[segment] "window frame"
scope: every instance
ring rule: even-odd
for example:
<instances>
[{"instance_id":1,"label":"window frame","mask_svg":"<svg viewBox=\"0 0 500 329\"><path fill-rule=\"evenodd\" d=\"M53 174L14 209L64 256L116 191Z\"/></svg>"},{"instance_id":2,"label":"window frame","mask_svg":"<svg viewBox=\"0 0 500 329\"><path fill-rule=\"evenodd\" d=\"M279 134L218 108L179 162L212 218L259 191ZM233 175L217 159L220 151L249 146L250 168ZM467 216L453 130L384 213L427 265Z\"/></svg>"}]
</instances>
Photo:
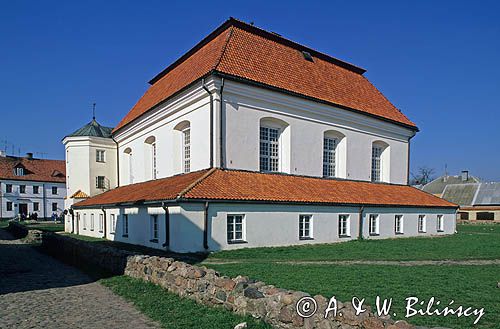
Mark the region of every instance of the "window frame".
<instances>
[{"instance_id":1,"label":"window frame","mask_svg":"<svg viewBox=\"0 0 500 329\"><path fill-rule=\"evenodd\" d=\"M246 237L246 215L239 213L228 213L226 216L226 239L228 244L232 244L245 243L247 242ZM236 238L237 234L239 231L236 229L237 225L241 225L241 238ZM241 223L238 223L236 219L241 218ZM232 223L229 223L231 219ZM231 232L231 238L229 237Z\"/></svg>"},{"instance_id":2,"label":"window frame","mask_svg":"<svg viewBox=\"0 0 500 329\"><path fill-rule=\"evenodd\" d=\"M40 211L39 204L39 202L33 202L33 209L34 213L36 211Z\"/></svg>"},{"instance_id":3,"label":"window frame","mask_svg":"<svg viewBox=\"0 0 500 329\"><path fill-rule=\"evenodd\" d=\"M444 215L442 214L438 214L436 218L437 223L436 224L437 232L444 232Z\"/></svg>"},{"instance_id":4,"label":"window frame","mask_svg":"<svg viewBox=\"0 0 500 329\"><path fill-rule=\"evenodd\" d=\"M95 218L93 213L91 213L90 216L90 230L93 231L94 231L95 227Z\"/></svg>"},{"instance_id":5,"label":"window frame","mask_svg":"<svg viewBox=\"0 0 500 329\"><path fill-rule=\"evenodd\" d=\"M19 193L22 194L26 194L26 185L19 185Z\"/></svg>"},{"instance_id":6,"label":"window frame","mask_svg":"<svg viewBox=\"0 0 500 329\"><path fill-rule=\"evenodd\" d=\"M16 167L15 169L14 167L14 172L15 176L24 176L24 168L22 167Z\"/></svg>"},{"instance_id":7,"label":"window frame","mask_svg":"<svg viewBox=\"0 0 500 329\"><path fill-rule=\"evenodd\" d=\"M101 163L105 163L106 161L105 150L100 149L96 149L96 162Z\"/></svg>"},{"instance_id":8,"label":"window frame","mask_svg":"<svg viewBox=\"0 0 500 329\"><path fill-rule=\"evenodd\" d=\"M313 215L311 214L299 214L299 229L298 234L299 240L312 240L314 239L313 230ZM307 234L305 233L308 232Z\"/></svg>"},{"instance_id":9,"label":"window frame","mask_svg":"<svg viewBox=\"0 0 500 329\"><path fill-rule=\"evenodd\" d=\"M116 230L116 215L114 214L110 214L110 234L114 235Z\"/></svg>"},{"instance_id":10,"label":"window frame","mask_svg":"<svg viewBox=\"0 0 500 329\"><path fill-rule=\"evenodd\" d=\"M34 187L33 185L33 194L39 194L39 186L35 185Z\"/></svg>"},{"instance_id":11,"label":"window frame","mask_svg":"<svg viewBox=\"0 0 500 329\"><path fill-rule=\"evenodd\" d=\"M188 126L181 130L182 136L182 170L185 174L191 172L191 128L192 127Z\"/></svg>"},{"instance_id":12,"label":"window frame","mask_svg":"<svg viewBox=\"0 0 500 329\"><path fill-rule=\"evenodd\" d=\"M157 243L158 243L159 239L159 227L158 216L157 214L153 214L151 215L150 216L150 242Z\"/></svg>"},{"instance_id":13,"label":"window frame","mask_svg":"<svg viewBox=\"0 0 500 329\"><path fill-rule=\"evenodd\" d=\"M122 216L123 220L122 233L122 237L128 237L129 231L129 221L128 214L123 214Z\"/></svg>"},{"instance_id":14,"label":"window frame","mask_svg":"<svg viewBox=\"0 0 500 329\"><path fill-rule=\"evenodd\" d=\"M380 221L380 215L378 214L369 214L369 235L372 236L376 236L380 235L379 223ZM373 225L373 220L375 220L375 225Z\"/></svg>"},{"instance_id":15,"label":"window frame","mask_svg":"<svg viewBox=\"0 0 500 329\"><path fill-rule=\"evenodd\" d=\"M383 146L377 145L373 145L372 143L371 168L371 181L374 182L382 182L382 154L384 150ZM376 153L378 153L378 157L377 155Z\"/></svg>"},{"instance_id":16,"label":"window frame","mask_svg":"<svg viewBox=\"0 0 500 329\"><path fill-rule=\"evenodd\" d=\"M349 237L351 236L350 227L350 215L348 214L339 214L338 217L338 234L340 238L345 237ZM344 218L345 220L345 228L344 225L342 223ZM345 233L343 233L343 228L345 229Z\"/></svg>"},{"instance_id":17,"label":"window frame","mask_svg":"<svg viewBox=\"0 0 500 329\"><path fill-rule=\"evenodd\" d=\"M52 195L57 195L58 193L58 187L56 186L52 186L51 189Z\"/></svg>"},{"instance_id":18,"label":"window frame","mask_svg":"<svg viewBox=\"0 0 500 329\"><path fill-rule=\"evenodd\" d=\"M261 124L259 128L259 172L281 172L281 137L283 129L281 128L266 124ZM276 131L276 140L274 141L271 140L271 131ZM263 130L267 130L267 139L263 139ZM263 154L263 145L267 145L267 154ZM265 169L263 165L263 160L266 160L267 166ZM276 155L272 155L274 150Z\"/></svg>"},{"instance_id":19,"label":"window frame","mask_svg":"<svg viewBox=\"0 0 500 329\"><path fill-rule=\"evenodd\" d=\"M88 214L84 213L83 214L83 230L86 230L87 228L87 217L86 215Z\"/></svg>"},{"instance_id":20,"label":"window frame","mask_svg":"<svg viewBox=\"0 0 500 329\"><path fill-rule=\"evenodd\" d=\"M103 213L99 213L98 229L99 233L103 233L104 227L104 215Z\"/></svg>"},{"instance_id":21,"label":"window frame","mask_svg":"<svg viewBox=\"0 0 500 329\"><path fill-rule=\"evenodd\" d=\"M323 139L323 176L328 178L337 177L337 150L339 142L338 138L328 136L324 136ZM328 145L333 144L333 149L327 148L326 149L327 143L328 140ZM329 156L329 161L326 160Z\"/></svg>"},{"instance_id":22,"label":"window frame","mask_svg":"<svg viewBox=\"0 0 500 329\"><path fill-rule=\"evenodd\" d=\"M417 225L418 233L425 233L427 232L426 223L426 215L418 215L418 220Z\"/></svg>"},{"instance_id":23,"label":"window frame","mask_svg":"<svg viewBox=\"0 0 500 329\"><path fill-rule=\"evenodd\" d=\"M151 161L152 179L157 179L157 152L156 141L155 141L151 143Z\"/></svg>"},{"instance_id":24,"label":"window frame","mask_svg":"<svg viewBox=\"0 0 500 329\"><path fill-rule=\"evenodd\" d=\"M395 234L399 235L404 234L404 216L401 214L395 214L394 219L394 230Z\"/></svg>"},{"instance_id":25,"label":"window frame","mask_svg":"<svg viewBox=\"0 0 500 329\"><path fill-rule=\"evenodd\" d=\"M57 202L53 202L51 206L52 212L56 212L58 211L57 207L57 205L58 207Z\"/></svg>"},{"instance_id":26,"label":"window frame","mask_svg":"<svg viewBox=\"0 0 500 329\"><path fill-rule=\"evenodd\" d=\"M6 211L13 211L13 202L9 201L7 201L6 204Z\"/></svg>"},{"instance_id":27,"label":"window frame","mask_svg":"<svg viewBox=\"0 0 500 329\"><path fill-rule=\"evenodd\" d=\"M6 193L12 193L13 189L13 185L11 184L6 184Z\"/></svg>"},{"instance_id":28,"label":"window frame","mask_svg":"<svg viewBox=\"0 0 500 329\"><path fill-rule=\"evenodd\" d=\"M105 181L106 177L104 176L99 176L101 175L97 176L96 177L96 189L103 189L103 190L107 188L104 186L106 186ZM100 182L100 178L102 178L102 187L100 183Z\"/></svg>"}]
</instances>

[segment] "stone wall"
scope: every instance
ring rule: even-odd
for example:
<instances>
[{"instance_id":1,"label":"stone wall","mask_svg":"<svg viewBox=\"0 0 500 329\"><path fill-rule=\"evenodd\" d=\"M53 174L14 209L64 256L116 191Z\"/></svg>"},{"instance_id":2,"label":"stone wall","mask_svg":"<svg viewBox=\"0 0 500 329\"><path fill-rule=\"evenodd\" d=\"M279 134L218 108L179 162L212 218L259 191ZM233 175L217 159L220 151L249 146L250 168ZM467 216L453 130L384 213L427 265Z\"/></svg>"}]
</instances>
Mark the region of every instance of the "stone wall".
<instances>
[{"instance_id":1,"label":"stone wall","mask_svg":"<svg viewBox=\"0 0 500 329\"><path fill-rule=\"evenodd\" d=\"M314 296L320 311L316 315L305 319L299 316L296 311L296 304L299 299L309 295L302 292L282 289L242 276L231 278L222 276L214 270L189 264L164 257L139 255L131 252L121 250L105 245L100 245L98 241L90 242L80 240L58 234L43 232L42 237L42 248L52 255L77 265L90 264L100 267L114 274L123 274L150 282L182 297L189 298L206 305L222 307L239 314L245 314L261 319L277 328L288 329L294 328L341 329L363 328L368 329L409 329L415 327L403 321L394 322L389 318L380 318L368 311L357 317L351 304L338 302L338 317L322 318L322 313L326 308L328 301L324 296Z\"/></svg>"},{"instance_id":2,"label":"stone wall","mask_svg":"<svg viewBox=\"0 0 500 329\"><path fill-rule=\"evenodd\" d=\"M22 238L26 241L30 243L37 243L41 242L42 236L42 231L33 229L29 229L27 228L23 225L14 221L10 221L9 224L8 229L11 233L13 235L17 238Z\"/></svg>"}]
</instances>

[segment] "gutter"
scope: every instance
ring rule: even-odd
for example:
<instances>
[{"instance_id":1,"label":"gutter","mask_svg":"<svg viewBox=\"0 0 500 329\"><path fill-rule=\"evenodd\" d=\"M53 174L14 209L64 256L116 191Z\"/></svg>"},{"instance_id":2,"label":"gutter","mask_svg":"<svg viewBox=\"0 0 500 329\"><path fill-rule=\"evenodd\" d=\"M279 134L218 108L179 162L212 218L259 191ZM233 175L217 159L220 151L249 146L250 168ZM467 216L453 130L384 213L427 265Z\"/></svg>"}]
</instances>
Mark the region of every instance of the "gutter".
<instances>
[{"instance_id":1,"label":"gutter","mask_svg":"<svg viewBox=\"0 0 500 329\"><path fill-rule=\"evenodd\" d=\"M204 220L203 239L203 248L206 250L208 250L208 215L209 203L208 201L204 203Z\"/></svg>"},{"instance_id":2,"label":"gutter","mask_svg":"<svg viewBox=\"0 0 500 329\"><path fill-rule=\"evenodd\" d=\"M214 135L213 128L213 94L210 92L205 83L205 79L203 77L202 82L202 88L209 94L210 102L210 168L214 168L214 148L213 133Z\"/></svg>"},{"instance_id":3,"label":"gutter","mask_svg":"<svg viewBox=\"0 0 500 329\"><path fill-rule=\"evenodd\" d=\"M162 208L164 209L165 213L165 243L163 244L163 248L164 246L168 251L170 244L170 220L168 204L166 202L162 202Z\"/></svg>"},{"instance_id":4,"label":"gutter","mask_svg":"<svg viewBox=\"0 0 500 329\"><path fill-rule=\"evenodd\" d=\"M358 239L363 239L363 226L364 222L363 218L364 206L361 206L359 212L359 228Z\"/></svg>"}]
</instances>

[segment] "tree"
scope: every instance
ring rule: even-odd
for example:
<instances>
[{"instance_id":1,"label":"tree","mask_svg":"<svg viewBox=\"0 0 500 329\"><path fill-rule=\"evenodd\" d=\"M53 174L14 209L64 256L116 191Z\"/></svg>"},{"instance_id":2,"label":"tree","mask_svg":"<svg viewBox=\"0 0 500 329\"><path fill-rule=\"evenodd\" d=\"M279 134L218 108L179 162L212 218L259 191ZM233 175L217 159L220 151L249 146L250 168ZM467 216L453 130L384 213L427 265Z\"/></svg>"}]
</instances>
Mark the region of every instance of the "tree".
<instances>
[{"instance_id":1,"label":"tree","mask_svg":"<svg viewBox=\"0 0 500 329\"><path fill-rule=\"evenodd\" d=\"M416 173L417 174L411 173L412 179L410 183L412 185L420 185L418 184L424 185L428 183L434 179L435 170L432 168L425 166L421 166L423 167L419 167Z\"/></svg>"}]
</instances>

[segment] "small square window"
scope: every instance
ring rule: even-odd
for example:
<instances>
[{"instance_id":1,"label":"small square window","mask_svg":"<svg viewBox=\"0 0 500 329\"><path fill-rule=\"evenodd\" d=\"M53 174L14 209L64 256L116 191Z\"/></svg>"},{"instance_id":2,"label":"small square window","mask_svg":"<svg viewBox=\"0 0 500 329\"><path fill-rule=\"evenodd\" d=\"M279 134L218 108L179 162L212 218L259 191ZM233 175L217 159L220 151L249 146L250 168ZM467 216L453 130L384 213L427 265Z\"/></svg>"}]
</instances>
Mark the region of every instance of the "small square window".
<instances>
[{"instance_id":1,"label":"small square window","mask_svg":"<svg viewBox=\"0 0 500 329\"><path fill-rule=\"evenodd\" d=\"M39 194L39 186L33 186L33 194Z\"/></svg>"},{"instance_id":2,"label":"small square window","mask_svg":"<svg viewBox=\"0 0 500 329\"><path fill-rule=\"evenodd\" d=\"M12 193L12 184L6 184L6 193Z\"/></svg>"},{"instance_id":3,"label":"small square window","mask_svg":"<svg viewBox=\"0 0 500 329\"><path fill-rule=\"evenodd\" d=\"M58 190L57 186L53 186L52 189L52 193L53 195L57 195L58 194Z\"/></svg>"},{"instance_id":4,"label":"small square window","mask_svg":"<svg viewBox=\"0 0 500 329\"><path fill-rule=\"evenodd\" d=\"M96 162L105 162L105 151L103 150L96 150Z\"/></svg>"},{"instance_id":5,"label":"small square window","mask_svg":"<svg viewBox=\"0 0 500 329\"><path fill-rule=\"evenodd\" d=\"M310 215L299 215L299 239L312 239L312 216Z\"/></svg>"},{"instance_id":6,"label":"small square window","mask_svg":"<svg viewBox=\"0 0 500 329\"><path fill-rule=\"evenodd\" d=\"M97 176L96 179L96 188L101 189L105 189L105 176Z\"/></svg>"},{"instance_id":7,"label":"small square window","mask_svg":"<svg viewBox=\"0 0 500 329\"><path fill-rule=\"evenodd\" d=\"M20 185L19 188L19 193L24 193L22 194L26 193L26 185Z\"/></svg>"},{"instance_id":8,"label":"small square window","mask_svg":"<svg viewBox=\"0 0 500 329\"><path fill-rule=\"evenodd\" d=\"M245 241L245 230L244 215L227 215L227 239L228 243L237 243Z\"/></svg>"}]
</instances>

